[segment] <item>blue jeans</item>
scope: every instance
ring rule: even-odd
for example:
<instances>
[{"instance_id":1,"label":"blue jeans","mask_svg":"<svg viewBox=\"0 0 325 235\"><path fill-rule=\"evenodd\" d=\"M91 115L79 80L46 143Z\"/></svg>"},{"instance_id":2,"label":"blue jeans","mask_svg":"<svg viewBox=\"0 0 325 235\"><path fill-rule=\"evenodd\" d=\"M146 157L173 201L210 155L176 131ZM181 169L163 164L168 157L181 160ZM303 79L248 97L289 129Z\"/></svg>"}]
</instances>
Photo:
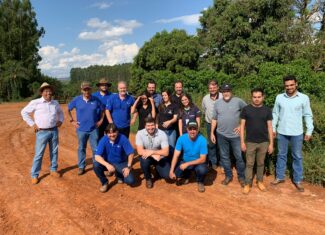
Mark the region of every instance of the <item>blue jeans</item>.
<instances>
[{"instance_id":1,"label":"blue jeans","mask_svg":"<svg viewBox=\"0 0 325 235\"><path fill-rule=\"evenodd\" d=\"M217 144L215 144L212 142L210 137L211 125L210 123L206 123L207 134L208 138L208 150L207 161L211 163L211 165L217 165L219 155L217 149ZM216 135L216 132L215 133Z\"/></svg>"},{"instance_id":2,"label":"blue jeans","mask_svg":"<svg viewBox=\"0 0 325 235\"><path fill-rule=\"evenodd\" d=\"M58 167L57 161L58 159L58 130L59 129L55 128L52 130L41 130L36 133L35 155L33 161L32 169L31 170L31 174L32 178L35 178L39 176L39 173L41 169L42 161L42 160L47 143L49 143L49 147L51 166L50 170L52 171L56 171Z\"/></svg>"},{"instance_id":3,"label":"blue jeans","mask_svg":"<svg viewBox=\"0 0 325 235\"><path fill-rule=\"evenodd\" d=\"M279 134L277 135L278 143L278 153L276 167L276 177L282 181L285 177L286 166L287 160L287 156L289 143L291 144L291 148L293 163L292 161L293 175L293 180L295 183L299 183L302 181L303 177L303 165L302 160L303 162L302 152L303 138L303 134L298 136L290 136Z\"/></svg>"},{"instance_id":4,"label":"blue jeans","mask_svg":"<svg viewBox=\"0 0 325 235\"><path fill-rule=\"evenodd\" d=\"M132 171L130 171L129 175L126 177L123 176L123 172L122 170L127 167L128 163L129 162L124 162L120 163L109 163L114 166L115 170L115 174L116 178L121 180L125 183L132 186L133 185L135 184L135 179L132 173ZM96 175L99 179L102 185L104 185L108 183L108 180L104 173L104 171L107 171L106 167L96 161L95 160L93 164L94 168L94 171Z\"/></svg>"},{"instance_id":5,"label":"blue jeans","mask_svg":"<svg viewBox=\"0 0 325 235\"><path fill-rule=\"evenodd\" d=\"M140 159L140 165L142 170L144 174L144 178L147 180L151 179L151 175L150 168L151 165L155 165L157 171L160 176L161 177L165 179L169 179L170 165L169 158L167 157L162 158L160 161L157 161L151 157L144 159L141 156Z\"/></svg>"},{"instance_id":6,"label":"blue jeans","mask_svg":"<svg viewBox=\"0 0 325 235\"><path fill-rule=\"evenodd\" d=\"M168 138L169 150L169 155L172 156L175 148L176 140L176 131L172 129L170 130L163 130L166 134Z\"/></svg>"},{"instance_id":7,"label":"blue jeans","mask_svg":"<svg viewBox=\"0 0 325 235\"><path fill-rule=\"evenodd\" d=\"M236 160L236 164L238 179L244 180L245 178L245 163L244 163L241 151L240 141L240 137L230 138L224 136L218 133L217 134L217 139L219 146L221 161L221 163L224 168L226 177L231 178L233 177L232 173L230 155L230 145L231 145L233 153L234 156Z\"/></svg>"},{"instance_id":8,"label":"blue jeans","mask_svg":"<svg viewBox=\"0 0 325 235\"><path fill-rule=\"evenodd\" d=\"M184 171L180 169L179 165L180 166L185 161L180 161L177 165L176 167L175 174L177 178L183 178L188 179L192 170L196 172L196 179L198 183L204 183L204 179L206 175L208 172L207 164L205 163L194 165L187 167Z\"/></svg>"},{"instance_id":9,"label":"blue jeans","mask_svg":"<svg viewBox=\"0 0 325 235\"><path fill-rule=\"evenodd\" d=\"M85 167L86 153L87 142L89 138L91 148L92 150L92 158L94 158L95 152L97 147L98 137L98 129L94 129L94 130L89 132L85 132L77 130L78 142L78 167L82 169L86 168Z\"/></svg>"}]
</instances>

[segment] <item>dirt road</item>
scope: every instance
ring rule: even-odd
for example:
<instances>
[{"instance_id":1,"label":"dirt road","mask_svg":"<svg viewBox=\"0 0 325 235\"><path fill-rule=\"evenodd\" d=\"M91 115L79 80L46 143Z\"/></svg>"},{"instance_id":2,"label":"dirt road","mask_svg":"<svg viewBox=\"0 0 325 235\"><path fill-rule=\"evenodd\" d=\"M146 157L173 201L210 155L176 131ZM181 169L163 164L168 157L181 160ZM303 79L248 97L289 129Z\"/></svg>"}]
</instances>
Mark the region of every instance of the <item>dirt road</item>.
<instances>
[{"instance_id":1,"label":"dirt road","mask_svg":"<svg viewBox=\"0 0 325 235\"><path fill-rule=\"evenodd\" d=\"M226 187L219 184L224 176L210 171L207 181L206 193L198 193L196 183L178 187L174 184L168 184L162 180L156 181L153 190L147 190L145 186L138 161L135 166L135 173L140 183L132 189L125 185L114 184L107 193L103 194L98 191L100 184L93 171L89 151L86 175L77 176L77 140L75 131L69 122L65 122L60 130L59 159L59 168L62 178L54 178L49 175L49 155L47 149L41 173L41 182L37 185L31 185L30 170L33 158L35 138L32 130L21 120L20 111L25 103L17 104L0 104L0 188L0 234L301 234L325 234L325 192L324 188L307 185L304 193L298 193L289 181L277 187L270 187L271 176L265 179L269 192L261 193L255 186L248 196L242 195L239 183L235 181ZM110 177L110 182L114 182L114 177Z\"/></svg>"}]
</instances>

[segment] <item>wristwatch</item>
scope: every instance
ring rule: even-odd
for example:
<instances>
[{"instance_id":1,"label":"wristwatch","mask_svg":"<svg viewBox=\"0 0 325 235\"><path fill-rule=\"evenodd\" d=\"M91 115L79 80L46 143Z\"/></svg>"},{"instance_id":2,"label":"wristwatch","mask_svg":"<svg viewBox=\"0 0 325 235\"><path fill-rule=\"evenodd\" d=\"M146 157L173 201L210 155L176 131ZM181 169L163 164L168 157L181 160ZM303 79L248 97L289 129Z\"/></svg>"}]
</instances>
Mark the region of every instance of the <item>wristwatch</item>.
<instances>
[{"instance_id":1,"label":"wristwatch","mask_svg":"<svg viewBox=\"0 0 325 235\"><path fill-rule=\"evenodd\" d=\"M130 171L132 167L133 166L129 165L127 167Z\"/></svg>"}]
</instances>

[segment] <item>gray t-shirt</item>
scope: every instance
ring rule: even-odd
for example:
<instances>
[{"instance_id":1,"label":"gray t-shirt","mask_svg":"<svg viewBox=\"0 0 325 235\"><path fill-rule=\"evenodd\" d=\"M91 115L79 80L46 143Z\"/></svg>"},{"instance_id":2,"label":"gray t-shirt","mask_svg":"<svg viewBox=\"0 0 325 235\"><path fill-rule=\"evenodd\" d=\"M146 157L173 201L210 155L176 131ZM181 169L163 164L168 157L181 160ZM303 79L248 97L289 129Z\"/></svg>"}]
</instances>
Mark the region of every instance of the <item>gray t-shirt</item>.
<instances>
[{"instance_id":1,"label":"gray t-shirt","mask_svg":"<svg viewBox=\"0 0 325 235\"><path fill-rule=\"evenodd\" d=\"M240 136L235 134L234 129L235 128L239 126L240 115L241 111L247 104L241 99L237 97L232 97L230 101L227 102L223 99L218 100L215 105L214 108L214 114L213 119L217 120L217 133L218 133L228 138L233 138L238 137Z\"/></svg>"},{"instance_id":2,"label":"gray t-shirt","mask_svg":"<svg viewBox=\"0 0 325 235\"><path fill-rule=\"evenodd\" d=\"M136 146L143 146L144 149L155 150L163 149L164 148L168 146L169 146L168 141L167 135L162 130L158 129L156 129L154 134L153 136L149 135L146 129L141 129L143 130L138 131L136 135Z\"/></svg>"},{"instance_id":3,"label":"gray t-shirt","mask_svg":"<svg viewBox=\"0 0 325 235\"><path fill-rule=\"evenodd\" d=\"M213 114L215 104L217 101L218 100L223 98L222 93L219 92L218 97L218 99L214 100L210 98L210 94L205 95L202 101L202 110L204 114L205 112L205 121L210 124L213 117L214 112Z\"/></svg>"}]
</instances>

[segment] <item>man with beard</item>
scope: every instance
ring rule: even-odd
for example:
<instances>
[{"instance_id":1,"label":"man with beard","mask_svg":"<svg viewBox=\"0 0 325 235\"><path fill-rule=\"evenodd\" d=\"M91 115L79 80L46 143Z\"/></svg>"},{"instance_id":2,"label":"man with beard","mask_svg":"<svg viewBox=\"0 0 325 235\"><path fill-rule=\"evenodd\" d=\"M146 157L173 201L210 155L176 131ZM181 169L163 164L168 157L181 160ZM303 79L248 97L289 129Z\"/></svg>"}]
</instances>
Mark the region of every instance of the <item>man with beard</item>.
<instances>
[{"instance_id":1,"label":"man with beard","mask_svg":"<svg viewBox=\"0 0 325 235\"><path fill-rule=\"evenodd\" d=\"M156 82L152 80L150 80L147 84L147 91L149 95L153 98L155 105L156 110L158 110L158 106L162 103L162 96L158 93L156 93Z\"/></svg>"},{"instance_id":2,"label":"man with beard","mask_svg":"<svg viewBox=\"0 0 325 235\"><path fill-rule=\"evenodd\" d=\"M106 78L102 78L96 85L98 87L98 91L93 93L92 95L95 96L101 101L102 105L106 107L106 106L108 99L112 93L108 90L111 85L112 84L108 82ZM104 136L104 132L108 123L107 119L105 116L103 122L99 127L98 130L98 140L99 140Z\"/></svg>"},{"instance_id":3,"label":"man with beard","mask_svg":"<svg viewBox=\"0 0 325 235\"><path fill-rule=\"evenodd\" d=\"M284 93L277 95L273 110L273 126L274 138L277 132L278 145L278 153L276 167L276 178L272 183L274 186L284 182L287 162L287 153L289 144L291 145L291 149L293 174L293 181L298 191L303 192L304 188L302 184L303 176L303 168L302 149L303 141L310 141L314 127L313 124L313 116L308 95L301 93L297 90L298 86L296 78L293 76L285 76L283 80L285 91ZM305 136L303 133L303 118L306 125L306 131Z\"/></svg>"},{"instance_id":4,"label":"man with beard","mask_svg":"<svg viewBox=\"0 0 325 235\"><path fill-rule=\"evenodd\" d=\"M169 152L169 145L167 135L163 131L156 128L155 120L151 117L145 118L145 128L137 132L136 137L136 141L137 151L140 156L140 164L146 180L146 187L149 189L153 187L152 177L151 175L150 168L153 164L155 166L159 176L165 179L169 179L170 162L168 158Z\"/></svg>"},{"instance_id":5,"label":"man with beard","mask_svg":"<svg viewBox=\"0 0 325 235\"><path fill-rule=\"evenodd\" d=\"M230 145L234 156L236 160L236 165L238 177L238 181L243 188L245 184L245 177L244 173L245 169L245 164L243 160L240 143L240 123L240 113L242 109L246 106L246 103L241 99L237 97L233 97L232 92L232 88L230 84L223 84L221 88L223 99L218 100L215 105L214 112L214 116L211 123L211 128L210 137L212 142L216 144L215 129L217 126L217 140L220 151L221 164L224 169L225 173L225 178L222 182L223 185L228 185L232 181L233 177L231 166L230 153Z\"/></svg>"}]
</instances>

